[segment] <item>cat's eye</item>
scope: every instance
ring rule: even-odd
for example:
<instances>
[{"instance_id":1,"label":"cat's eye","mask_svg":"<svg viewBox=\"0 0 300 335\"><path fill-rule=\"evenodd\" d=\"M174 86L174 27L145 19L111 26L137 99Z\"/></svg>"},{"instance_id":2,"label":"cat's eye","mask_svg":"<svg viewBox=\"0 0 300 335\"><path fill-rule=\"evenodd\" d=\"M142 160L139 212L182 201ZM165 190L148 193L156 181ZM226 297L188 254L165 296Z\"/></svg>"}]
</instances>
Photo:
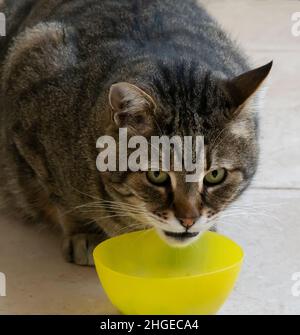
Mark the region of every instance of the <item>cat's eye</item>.
<instances>
[{"instance_id":1,"label":"cat's eye","mask_svg":"<svg viewBox=\"0 0 300 335\"><path fill-rule=\"evenodd\" d=\"M222 183L225 179L227 174L226 169L222 168L219 168L211 171L205 175L204 179L204 183L208 186L213 186Z\"/></svg>"},{"instance_id":2,"label":"cat's eye","mask_svg":"<svg viewBox=\"0 0 300 335\"><path fill-rule=\"evenodd\" d=\"M169 177L168 173L161 171L148 171L146 175L147 175L147 179L153 184L155 185L162 186L168 182L169 181Z\"/></svg>"}]
</instances>

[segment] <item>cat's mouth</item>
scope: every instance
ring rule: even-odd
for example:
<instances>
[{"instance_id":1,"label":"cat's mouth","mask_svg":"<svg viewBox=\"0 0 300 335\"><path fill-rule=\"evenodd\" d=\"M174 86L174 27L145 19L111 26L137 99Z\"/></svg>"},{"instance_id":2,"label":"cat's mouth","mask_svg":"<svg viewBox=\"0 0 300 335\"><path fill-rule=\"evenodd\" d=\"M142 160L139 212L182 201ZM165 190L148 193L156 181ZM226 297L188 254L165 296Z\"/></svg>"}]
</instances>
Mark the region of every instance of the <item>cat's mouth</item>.
<instances>
[{"instance_id":1,"label":"cat's mouth","mask_svg":"<svg viewBox=\"0 0 300 335\"><path fill-rule=\"evenodd\" d=\"M195 237L199 235L199 232L174 232L163 230L163 233L168 237L170 237L178 241L185 241L191 238Z\"/></svg>"}]
</instances>

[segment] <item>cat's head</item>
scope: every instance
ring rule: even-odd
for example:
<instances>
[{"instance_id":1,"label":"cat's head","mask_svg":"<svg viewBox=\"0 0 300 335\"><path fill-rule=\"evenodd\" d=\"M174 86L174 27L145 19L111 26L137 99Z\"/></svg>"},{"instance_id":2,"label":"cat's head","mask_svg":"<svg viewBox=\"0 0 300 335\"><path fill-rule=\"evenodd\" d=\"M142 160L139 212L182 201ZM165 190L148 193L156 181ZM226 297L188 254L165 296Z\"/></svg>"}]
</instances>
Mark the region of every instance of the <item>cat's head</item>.
<instances>
[{"instance_id":1,"label":"cat's head","mask_svg":"<svg viewBox=\"0 0 300 335\"><path fill-rule=\"evenodd\" d=\"M249 184L256 170L258 155L257 130L257 110L258 97L257 90L270 71L272 63L230 79L222 79L213 73L205 72L193 73L183 68L177 69L177 76L166 67L161 71L164 77L156 76L148 87L125 82L120 82L112 85L109 94L109 100L112 116L112 126L115 130L126 127L130 135L143 135L149 140L151 135L184 136L204 135L205 153L204 171L196 182L186 182L186 171L174 171L171 166L170 171L139 171L113 172L109 174L108 191L113 199L122 203L122 214L134 216L141 224L141 228L144 224L155 226L162 237L173 245L185 245L197 239L201 232L211 228L215 217L229 205Z\"/></svg>"}]
</instances>

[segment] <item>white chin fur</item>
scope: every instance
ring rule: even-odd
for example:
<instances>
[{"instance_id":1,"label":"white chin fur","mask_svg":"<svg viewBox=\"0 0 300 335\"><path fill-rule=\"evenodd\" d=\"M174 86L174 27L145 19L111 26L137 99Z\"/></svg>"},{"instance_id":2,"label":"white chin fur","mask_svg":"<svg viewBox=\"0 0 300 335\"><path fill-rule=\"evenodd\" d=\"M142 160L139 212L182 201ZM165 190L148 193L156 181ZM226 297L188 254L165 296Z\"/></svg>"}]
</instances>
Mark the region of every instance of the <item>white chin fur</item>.
<instances>
[{"instance_id":1,"label":"white chin fur","mask_svg":"<svg viewBox=\"0 0 300 335\"><path fill-rule=\"evenodd\" d=\"M158 234L161 238L164 241L169 245L173 247L180 248L182 248L192 244L193 243L198 240L198 239L202 234L204 232L198 232L200 233L196 236L181 240L171 237L167 236L161 229L156 229L158 233Z\"/></svg>"}]
</instances>

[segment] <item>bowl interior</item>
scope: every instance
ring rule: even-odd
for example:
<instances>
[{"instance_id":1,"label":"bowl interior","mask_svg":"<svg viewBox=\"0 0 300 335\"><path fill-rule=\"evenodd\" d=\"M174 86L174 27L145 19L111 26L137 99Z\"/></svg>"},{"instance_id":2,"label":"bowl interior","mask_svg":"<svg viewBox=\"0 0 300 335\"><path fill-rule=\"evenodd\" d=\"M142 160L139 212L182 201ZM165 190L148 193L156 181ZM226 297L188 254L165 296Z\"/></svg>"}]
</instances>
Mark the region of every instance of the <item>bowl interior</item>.
<instances>
[{"instance_id":1,"label":"bowl interior","mask_svg":"<svg viewBox=\"0 0 300 335\"><path fill-rule=\"evenodd\" d=\"M241 262L243 257L243 251L238 245L229 239L219 234L211 232L206 232L195 242L189 246L182 248L175 248L168 245L158 236L154 229L136 232L121 235L107 240L103 242L95 249L94 253L95 261L115 271L129 276L157 278L180 277L199 275L203 275L214 272L223 270Z\"/></svg>"}]
</instances>

